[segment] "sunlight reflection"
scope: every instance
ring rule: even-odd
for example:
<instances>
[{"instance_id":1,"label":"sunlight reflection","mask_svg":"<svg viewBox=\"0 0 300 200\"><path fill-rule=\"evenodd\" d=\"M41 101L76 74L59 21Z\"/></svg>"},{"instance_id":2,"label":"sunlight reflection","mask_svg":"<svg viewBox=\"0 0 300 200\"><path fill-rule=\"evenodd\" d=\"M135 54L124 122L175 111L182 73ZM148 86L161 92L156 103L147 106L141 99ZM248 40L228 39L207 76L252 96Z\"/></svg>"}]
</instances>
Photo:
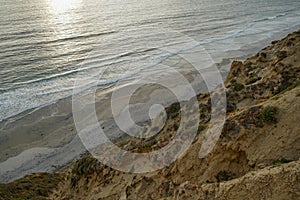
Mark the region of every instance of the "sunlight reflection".
<instances>
[{"instance_id":1,"label":"sunlight reflection","mask_svg":"<svg viewBox=\"0 0 300 200\"><path fill-rule=\"evenodd\" d=\"M47 16L47 20L49 24L49 27L51 27L53 31L52 40L56 40L65 39L71 37L76 33L80 32L79 28L80 27L76 25L78 20L80 20L81 16L79 11L82 4L82 0L46 0L47 6L49 12ZM64 42L66 43L61 43L60 48L53 47L56 52L60 52L62 54L69 51L76 48L75 43L69 42Z\"/></svg>"},{"instance_id":2,"label":"sunlight reflection","mask_svg":"<svg viewBox=\"0 0 300 200\"><path fill-rule=\"evenodd\" d=\"M48 0L49 4L51 8L54 13L59 14L65 12L67 12L76 8L80 5L81 1L82 0Z\"/></svg>"}]
</instances>

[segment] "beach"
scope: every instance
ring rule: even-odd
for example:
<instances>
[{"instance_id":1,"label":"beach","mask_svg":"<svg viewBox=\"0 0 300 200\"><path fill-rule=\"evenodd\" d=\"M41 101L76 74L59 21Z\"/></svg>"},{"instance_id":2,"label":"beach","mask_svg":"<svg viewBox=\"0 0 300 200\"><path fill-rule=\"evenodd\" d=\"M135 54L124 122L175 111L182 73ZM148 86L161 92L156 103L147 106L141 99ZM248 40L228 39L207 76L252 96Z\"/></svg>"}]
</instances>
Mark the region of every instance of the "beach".
<instances>
[{"instance_id":1,"label":"beach","mask_svg":"<svg viewBox=\"0 0 300 200\"><path fill-rule=\"evenodd\" d=\"M1 182L7 182L12 180L34 172L54 172L64 167L79 157L87 151L79 137L74 123L72 107L72 98L66 98L50 105L45 106L38 109L34 109L1 122L1 138L0 153L1 162L0 166ZM166 90L157 85L149 85L139 89L132 98L132 104L136 104L136 107L132 108L136 114L137 122L145 122L150 119L147 113L145 103L150 105L156 102L161 101L165 107L177 101L176 97ZM126 98L126 86L116 88L103 91L96 91L96 95L95 105L97 116L103 126L103 130L112 141L119 140L127 136L118 127L113 119L111 107L111 95L113 91L118 90L123 91L124 96L120 98ZM187 75L198 90L203 93L207 91L204 83L200 76L196 77L193 74ZM165 80L169 83L173 82L174 87L178 86L176 80ZM84 97L85 92L81 93ZM164 94L163 99L161 94Z\"/></svg>"}]
</instances>

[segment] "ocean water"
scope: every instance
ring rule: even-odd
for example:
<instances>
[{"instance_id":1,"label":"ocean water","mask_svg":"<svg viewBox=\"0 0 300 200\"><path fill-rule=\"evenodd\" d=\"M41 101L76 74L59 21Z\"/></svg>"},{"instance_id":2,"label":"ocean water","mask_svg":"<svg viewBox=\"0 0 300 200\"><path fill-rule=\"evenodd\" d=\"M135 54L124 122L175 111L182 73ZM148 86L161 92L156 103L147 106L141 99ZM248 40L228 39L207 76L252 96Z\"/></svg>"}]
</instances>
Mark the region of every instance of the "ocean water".
<instances>
[{"instance_id":1,"label":"ocean water","mask_svg":"<svg viewBox=\"0 0 300 200\"><path fill-rule=\"evenodd\" d=\"M217 63L229 56L228 52L232 52L230 56L238 55L240 49L250 47L254 43L259 43L283 31L290 30L300 25L300 0L294 0L196 0L125 0L29 0L0 0L0 121L32 108L37 108L55 102L60 99L71 96L75 80L79 74L93 74L96 70L107 69L98 82L86 82L85 89L96 85L103 86L112 83L146 69L145 73L156 73L150 69L173 55L168 52L162 51L164 47L179 45L186 48L184 44L192 41L197 45L202 45Z\"/></svg>"}]
</instances>

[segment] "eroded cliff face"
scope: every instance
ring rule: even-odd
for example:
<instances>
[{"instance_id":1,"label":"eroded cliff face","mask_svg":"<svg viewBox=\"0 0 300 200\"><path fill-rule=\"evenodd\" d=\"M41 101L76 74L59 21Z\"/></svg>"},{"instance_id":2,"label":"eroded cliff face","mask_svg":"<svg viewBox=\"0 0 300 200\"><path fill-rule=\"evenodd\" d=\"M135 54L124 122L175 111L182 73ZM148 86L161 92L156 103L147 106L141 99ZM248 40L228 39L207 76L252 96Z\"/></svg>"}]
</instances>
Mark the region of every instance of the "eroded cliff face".
<instances>
[{"instance_id":1,"label":"eroded cliff face","mask_svg":"<svg viewBox=\"0 0 300 200\"><path fill-rule=\"evenodd\" d=\"M199 159L199 152L209 126L213 126L209 124L210 114L210 95L201 93L198 97L201 114L196 140L182 157L168 167L152 173L140 174L123 173L104 166L91 156L87 155L72 164L59 175L63 178L50 195L49 199L168 199L300 199L300 102L300 30L281 40L274 42L257 54L243 62L239 61L234 61L225 83L227 98L227 117L221 136L211 153L203 159ZM160 148L168 143L176 133L181 115L177 103L166 109L169 116L163 129L158 135L147 140L130 139L117 144L127 150L137 152L146 152Z\"/></svg>"}]
</instances>

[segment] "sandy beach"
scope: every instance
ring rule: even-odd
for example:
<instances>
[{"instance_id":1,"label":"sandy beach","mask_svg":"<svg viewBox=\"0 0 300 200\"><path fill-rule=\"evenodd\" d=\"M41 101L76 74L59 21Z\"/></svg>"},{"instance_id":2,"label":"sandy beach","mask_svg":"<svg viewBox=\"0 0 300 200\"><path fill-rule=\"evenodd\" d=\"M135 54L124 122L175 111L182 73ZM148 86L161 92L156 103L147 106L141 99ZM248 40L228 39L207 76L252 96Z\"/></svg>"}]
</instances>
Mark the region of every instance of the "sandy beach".
<instances>
[{"instance_id":1,"label":"sandy beach","mask_svg":"<svg viewBox=\"0 0 300 200\"><path fill-rule=\"evenodd\" d=\"M77 134L72 112L72 98L70 97L44 107L26 112L1 122L0 127L1 132L0 139L0 182L8 182L12 180L34 172L51 172L56 171L62 168L79 157L87 151ZM175 96L166 89L156 85L150 85L138 89L131 98L131 102L135 107L130 108L136 113L133 113L136 117L137 122L145 122L150 119L145 104L149 105L159 101L166 107L177 101ZM96 92L95 106L98 119L101 123L103 129L112 142L125 136L124 133L116 125L112 116L111 105L111 100L112 88L105 90L101 90ZM205 84L201 80L201 76L195 76L195 74L188 73L186 76L198 90L198 93L206 92ZM122 98L126 98L126 87L119 86L117 89L122 90L124 94ZM172 83L174 87L177 87L177 80L165 80L169 83ZM205 70L209 73L209 69Z\"/></svg>"}]
</instances>

